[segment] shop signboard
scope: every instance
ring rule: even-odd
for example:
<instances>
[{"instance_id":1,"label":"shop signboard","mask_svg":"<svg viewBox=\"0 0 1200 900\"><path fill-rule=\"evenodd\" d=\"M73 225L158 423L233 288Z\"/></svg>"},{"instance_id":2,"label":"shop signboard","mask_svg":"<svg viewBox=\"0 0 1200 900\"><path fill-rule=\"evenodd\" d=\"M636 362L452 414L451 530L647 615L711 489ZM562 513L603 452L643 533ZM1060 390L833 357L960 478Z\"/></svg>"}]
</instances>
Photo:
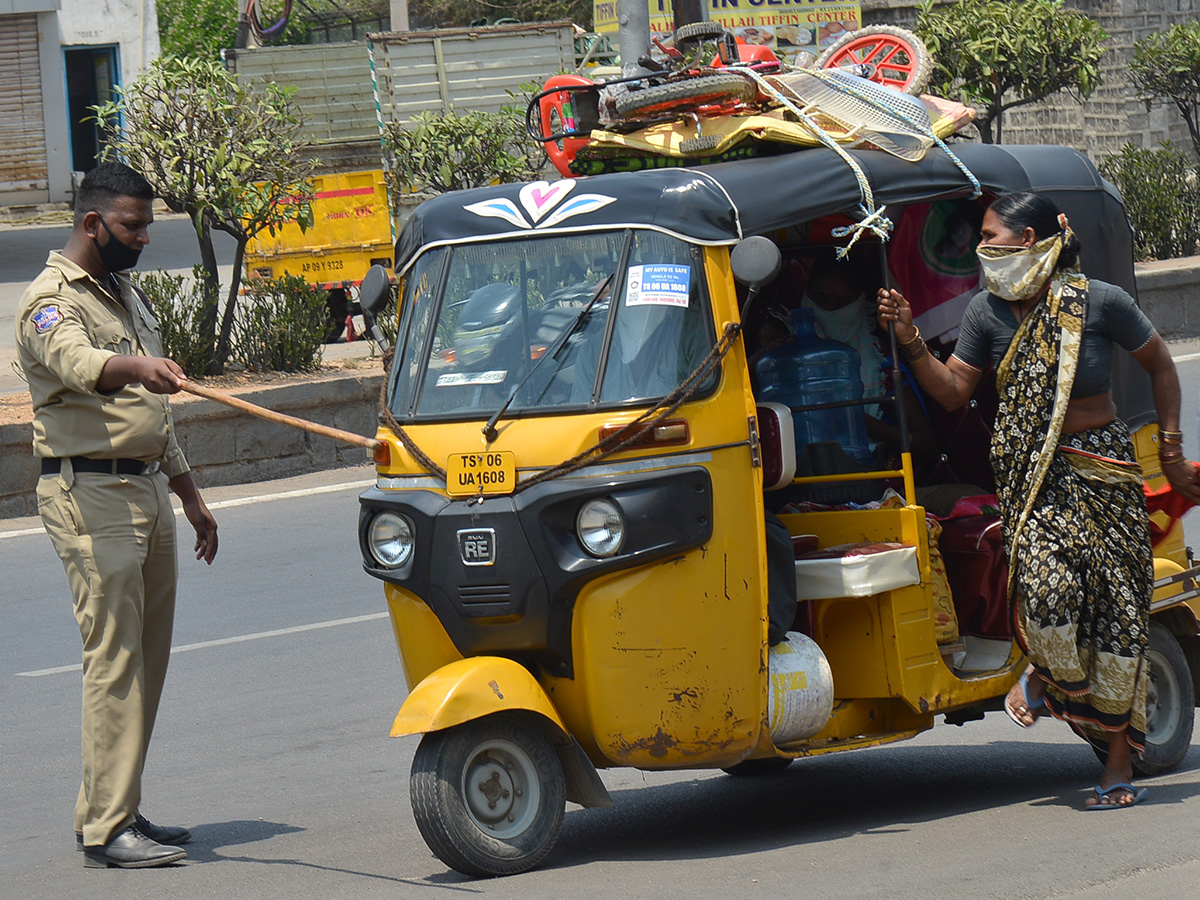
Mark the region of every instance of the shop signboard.
<instances>
[{"instance_id":1,"label":"shop signboard","mask_svg":"<svg viewBox=\"0 0 1200 900\"><path fill-rule=\"evenodd\" d=\"M848 32L861 28L861 3L844 0L710 0L709 19L722 24L748 43L770 46L784 61L793 62L800 51L807 51L816 54ZM669 0L649 0L651 33L660 39L671 34L673 30L672 6ZM594 30L598 32L614 32L618 30L617 13L617 0L594 0Z\"/></svg>"}]
</instances>

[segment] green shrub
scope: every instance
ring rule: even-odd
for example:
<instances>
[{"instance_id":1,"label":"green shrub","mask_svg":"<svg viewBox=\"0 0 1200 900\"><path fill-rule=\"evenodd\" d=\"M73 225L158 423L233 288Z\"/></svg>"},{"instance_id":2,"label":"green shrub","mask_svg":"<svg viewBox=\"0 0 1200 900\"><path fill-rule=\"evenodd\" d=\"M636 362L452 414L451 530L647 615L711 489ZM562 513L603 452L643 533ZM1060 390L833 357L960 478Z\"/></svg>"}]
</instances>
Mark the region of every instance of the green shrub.
<instances>
[{"instance_id":1,"label":"green shrub","mask_svg":"<svg viewBox=\"0 0 1200 900\"><path fill-rule=\"evenodd\" d=\"M183 275L172 275L161 270L150 273L134 273L135 283L149 299L160 328L164 355L178 363L190 377L202 377L209 354L208 342L202 337L201 320L207 304L204 294L206 283L202 267L196 266L190 279Z\"/></svg>"},{"instance_id":2,"label":"green shrub","mask_svg":"<svg viewBox=\"0 0 1200 900\"><path fill-rule=\"evenodd\" d=\"M412 117L407 123L385 122L383 141L389 161L389 191L394 198L406 193L433 194L503 183L531 180L536 176L545 160L544 150L524 133L524 110L507 109L496 113L476 111L426 111Z\"/></svg>"},{"instance_id":3,"label":"green shrub","mask_svg":"<svg viewBox=\"0 0 1200 900\"><path fill-rule=\"evenodd\" d=\"M309 372L319 367L327 323L326 292L311 285L303 277L286 275L277 279L252 281L247 287L242 309L235 326L233 355L250 371Z\"/></svg>"},{"instance_id":4,"label":"green shrub","mask_svg":"<svg viewBox=\"0 0 1200 900\"><path fill-rule=\"evenodd\" d=\"M1117 185L1122 195L1127 214L1133 226L1135 254L1139 260L1185 257L1196 254L1200 243L1200 180L1195 166L1187 153L1165 141L1159 149L1143 149L1128 143L1117 153L1100 162L1099 168L1102 174Z\"/></svg>"}]
</instances>

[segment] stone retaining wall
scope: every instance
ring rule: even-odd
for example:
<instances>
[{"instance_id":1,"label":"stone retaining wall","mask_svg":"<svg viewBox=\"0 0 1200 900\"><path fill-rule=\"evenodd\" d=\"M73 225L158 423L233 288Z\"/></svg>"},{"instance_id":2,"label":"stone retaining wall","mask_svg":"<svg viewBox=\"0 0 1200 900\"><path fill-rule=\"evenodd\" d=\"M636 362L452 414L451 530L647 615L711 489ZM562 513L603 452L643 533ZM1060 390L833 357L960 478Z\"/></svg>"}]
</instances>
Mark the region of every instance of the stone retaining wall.
<instances>
[{"instance_id":1,"label":"stone retaining wall","mask_svg":"<svg viewBox=\"0 0 1200 900\"><path fill-rule=\"evenodd\" d=\"M364 448L259 419L211 400L180 394L172 400L179 440L201 486L227 485L262 481L362 463L367 452ZM276 411L371 437L376 432L378 395L384 374L380 373L336 376L236 392L238 397ZM39 476L38 465L31 452L32 424L27 422L0 427L0 518L36 515L35 485Z\"/></svg>"},{"instance_id":2,"label":"stone retaining wall","mask_svg":"<svg viewBox=\"0 0 1200 900\"><path fill-rule=\"evenodd\" d=\"M362 463L365 449L253 417L213 401L180 394L173 400L180 441L202 487L255 482ZM370 437L377 428L377 399L383 375L379 374L347 374L237 392L239 397L273 410ZM1137 267L1139 302L1165 339L1200 338L1200 257L1142 264ZM36 515L35 485L39 473L31 452L32 426L27 422L0 428L0 518Z\"/></svg>"},{"instance_id":3,"label":"stone retaining wall","mask_svg":"<svg viewBox=\"0 0 1200 900\"><path fill-rule=\"evenodd\" d=\"M1180 259L1166 260L1140 264L1136 268L1139 303L1162 336L1169 340L1200 337L1200 256Z\"/></svg>"}]
</instances>

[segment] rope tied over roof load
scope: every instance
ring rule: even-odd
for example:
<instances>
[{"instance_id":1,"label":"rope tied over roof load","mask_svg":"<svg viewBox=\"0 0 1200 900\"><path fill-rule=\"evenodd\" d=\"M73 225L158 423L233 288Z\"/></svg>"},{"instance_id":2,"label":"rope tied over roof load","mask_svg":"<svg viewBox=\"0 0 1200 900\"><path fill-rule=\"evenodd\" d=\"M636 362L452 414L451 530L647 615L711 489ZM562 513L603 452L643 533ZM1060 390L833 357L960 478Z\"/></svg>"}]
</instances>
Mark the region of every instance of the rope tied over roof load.
<instances>
[{"instance_id":1,"label":"rope tied over roof load","mask_svg":"<svg viewBox=\"0 0 1200 900\"><path fill-rule=\"evenodd\" d=\"M738 65L731 67L752 80L761 91L787 110L824 146L836 153L852 171L858 185L860 197L858 222L832 230L832 236L840 238L849 237L849 241L837 250L838 259L843 258L864 234L870 233L882 241L887 241L894 227L894 222L884 214L886 206L877 206L869 180L860 165L813 115L827 112L813 102L801 107L766 77L760 74L748 65ZM837 70L805 69L803 74L811 76L824 86L848 96L902 125L907 130L932 141L946 154L973 186L972 200L982 194L981 184L969 169L932 130L928 123L922 123L902 108L898 98L891 98L889 90L881 88L868 92Z\"/></svg>"}]
</instances>

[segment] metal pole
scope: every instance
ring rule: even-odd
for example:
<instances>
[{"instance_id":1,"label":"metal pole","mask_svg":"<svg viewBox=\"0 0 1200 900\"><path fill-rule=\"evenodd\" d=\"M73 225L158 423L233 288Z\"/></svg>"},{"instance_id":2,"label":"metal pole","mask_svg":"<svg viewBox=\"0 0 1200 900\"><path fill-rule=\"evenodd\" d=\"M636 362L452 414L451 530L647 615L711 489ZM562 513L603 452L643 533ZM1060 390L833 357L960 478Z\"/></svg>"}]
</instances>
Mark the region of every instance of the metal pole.
<instances>
[{"instance_id":1,"label":"metal pole","mask_svg":"<svg viewBox=\"0 0 1200 900\"><path fill-rule=\"evenodd\" d=\"M893 322L888 322L888 339L892 362L894 409L898 428L906 504L912 505L916 504L915 484L911 451L911 440L907 414L905 376L900 364L899 348ZM890 290L896 287L890 271L885 243L881 240L878 246L882 280L885 287Z\"/></svg>"},{"instance_id":2,"label":"metal pole","mask_svg":"<svg viewBox=\"0 0 1200 900\"><path fill-rule=\"evenodd\" d=\"M651 45L649 3L645 0L618 0L617 10L618 16L620 54L622 66L622 76L630 76L642 74L637 62L638 58L648 53Z\"/></svg>"},{"instance_id":3,"label":"metal pole","mask_svg":"<svg viewBox=\"0 0 1200 900\"><path fill-rule=\"evenodd\" d=\"M247 4L246 0L238 0L238 8L237 27L235 37L235 49L247 49L249 42L249 19L247 13Z\"/></svg>"},{"instance_id":4,"label":"metal pole","mask_svg":"<svg viewBox=\"0 0 1200 900\"><path fill-rule=\"evenodd\" d=\"M390 0L390 29L394 32L405 32L410 30L408 0Z\"/></svg>"},{"instance_id":5,"label":"metal pole","mask_svg":"<svg viewBox=\"0 0 1200 900\"><path fill-rule=\"evenodd\" d=\"M673 8L674 14L674 19L673 23L675 30L687 24L709 20L709 7L708 0L674 0Z\"/></svg>"}]
</instances>

